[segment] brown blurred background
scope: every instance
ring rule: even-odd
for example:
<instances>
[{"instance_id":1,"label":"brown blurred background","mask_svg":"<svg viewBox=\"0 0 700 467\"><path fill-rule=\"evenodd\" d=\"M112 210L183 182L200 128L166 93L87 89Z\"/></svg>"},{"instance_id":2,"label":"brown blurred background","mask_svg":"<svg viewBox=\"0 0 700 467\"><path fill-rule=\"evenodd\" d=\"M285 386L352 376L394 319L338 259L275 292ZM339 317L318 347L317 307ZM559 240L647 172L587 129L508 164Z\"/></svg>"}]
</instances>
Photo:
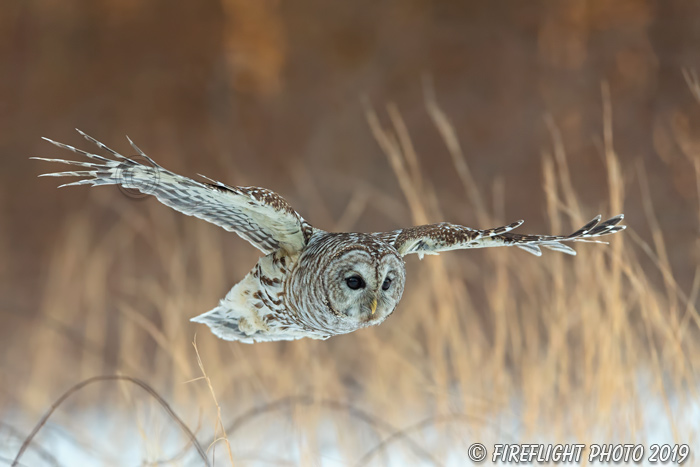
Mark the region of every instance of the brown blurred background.
<instances>
[{"instance_id":1,"label":"brown blurred background","mask_svg":"<svg viewBox=\"0 0 700 467\"><path fill-rule=\"evenodd\" d=\"M353 194L364 186L395 200L395 219L369 201L360 216L350 223L352 229L374 231L398 228L397 221L409 217L399 186L367 123L363 98L385 118L384 104L396 103L412 136L426 178L433 181L447 220L481 227L466 199L439 133L431 124L424 105L424 82L431 82L438 101L454 125L478 187L490 201L494 180L504 186L504 220L526 219L525 232L547 232L541 156L553 146L548 118L561 133L575 185L592 218L608 199L603 151L603 87L609 85L615 151L621 160L625 187L627 224L645 241L652 237L640 198L639 169L647 174L656 215L664 229L673 272L681 287L689 290L698 258L698 191L694 165L700 140L700 109L682 73L700 68L700 2L662 0L531 1L281 1L259 0L146 1L4 0L0 8L0 366L15 367L17 355L11 351L31 333L47 278L47 264L73 219L86 213L96 238L120 220L115 211L156 209L153 201L136 202L113 188L73 188L56 191L57 179L36 179L36 175L54 169L46 163L28 160L28 156L74 157L40 140L41 135L91 150L72 128L77 127L119 151L131 154L125 134L161 164L184 175L205 174L231 184L264 186L283 194L313 225L330 230L340 220ZM223 280L231 286L256 258L235 235L230 241L243 256L222 256L221 261L236 263L235 272Z\"/></svg>"},{"instance_id":2,"label":"brown blurred background","mask_svg":"<svg viewBox=\"0 0 700 467\"><path fill-rule=\"evenodd\" d=\"M390 101L399 105L420 151L430 155L444 149L436 131L429 128L423 104L422 76L431 75L439 102L453 122L481 189L488 189L495 176L504 177L507 218L524 217L533 231L544 226L541 184L540 153L551 141L543 117L550 114L559 127L577 179L601 179L601 185L581 187L586 201L594 205L602 200L602 81L610 84L616 150L626 163L628 223L644 234L633 167L638 159L646 165L661 222L675 227L673 258L680 268L693 249L697 228L694 212L695 176L674 139L674 131L697 133L699 112L681 72L700 64L700 6L696 2L631 0L614 1L442 2L416 1L341 2L211 1L187 2L141 1L67 2L9 0L0 6L0 200L4 253L3 307L31 315L41 281L42 261L67 215L91 203L88 189L56 191L53 181L34 179L48 167L28 160L29 155L54 156L59 151L38 139L43 136L73 144L83 144L72 128L77 127L119 150L128 151L123 135L127 134L148 153L174 170L218 176L224 161L234 163L238 173L227 173L224 182L267 186L294 200L300 197L289 168L307 167L336 213L343 209L353 184L362 181L392 195L398 189L367 126L360 98L366 95L376 107ZM469 210L447 157L432 157L422 165L450 207L449 221L468 221ZM393 228L392 223L370 215L359 226L372 230ZM318 213L304 211L310 222L323 223ZM342 173L342 184L333 180Z\"/></svg>"}]
</instances>

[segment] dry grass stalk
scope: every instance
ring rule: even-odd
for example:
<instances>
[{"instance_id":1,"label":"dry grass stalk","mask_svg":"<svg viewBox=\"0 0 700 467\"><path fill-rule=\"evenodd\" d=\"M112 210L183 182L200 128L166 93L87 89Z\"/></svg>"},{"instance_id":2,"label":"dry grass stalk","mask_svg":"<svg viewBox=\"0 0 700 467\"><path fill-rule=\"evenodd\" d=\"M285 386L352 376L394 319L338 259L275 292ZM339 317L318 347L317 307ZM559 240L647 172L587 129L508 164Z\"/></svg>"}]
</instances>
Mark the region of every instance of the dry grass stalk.
<instances>
[{"instance_id":1,"label":"dry grass stalk","mask_svg":"<svg viewBox=\"0 0 700 467\"><path fill-rule=\"evenodd\" d=\"M700 364L700 319L697 308L700 274L687 294L679 287L671 269L662 226L655 219L652 199L644 198L654 245L646 245L632 229L612 238L610 247L581 245L576 259L553 254L535 258L513 250L453 252L419 262L410 258L408 287L398 311L382 326L321 342L307 340L251 346L220 341L208 334L201 337L195 352L209 391L188 383L198 372L192 361L190 317L211 307L224 292L250 269L256 256L249 248L214 227L178 215L155 203L130 204L106 190L96 195L114 226L101 236L91 228L90 211L71 219L48 266L42 318L28 344L32 376L28 385L16 391L17 402L31 414L48 405L46 381L67 382L103 372L105 366L139 377L160 388L191 426L198 417L215 421L212 439L226 438L230 462L244 463L250 452L281 449L309 462L321 459L320 446L334 433L335 449L350 462L373 459L381 451L410 460L425 450L440 464L447 449L464 456L468 440L503 440L497 421L505 419L515 441L578 439L582 443L621 438L628 442L647 441L650 420L649 400L661 402L676 442L698 442L697 427L688 425L677 408L696 397ZM603 85L603 156L608 172L606 202L594 209L583 206L573 184L563 142L553 119L546 119L553 145L542 157L548 221L558 234L600 212L624 212L624 168L615 153L609 90ZM370 128L386 157L410 210L402 225L441 221L435 192L421 169L421 158L397 106L387 106L389 127L384 127L374 110L366 111ZM478 189L453 129L429 87L425 99L429 117L449 148L444 157L452 163L476 216L476 227L490 227L503 213L488 207L508 204L508 190L495 182L493 201ZM353 230L369 207L398 212L399 194L392 199L369 189L355 192L342 215L326 221ZM244 420L247 431L231 424L226 437L225 422L267 403L279 408ZM350 407L386 421L381 430L359 424ZM663 292L654 284L654 272L643 268L639 252L652 258L663 280ZM82 399L81 408L103 405L106 397ZM345 401L346 417L326 402ZM305 403L273 405L287 398L298 398ZM409 432L411 441L393 444ZM66 368L66 357L79 364ZM455 219L465 224L475 224L473 219ZM199 353L206 356L206 374Z\"/></svg>"}]
</instances>

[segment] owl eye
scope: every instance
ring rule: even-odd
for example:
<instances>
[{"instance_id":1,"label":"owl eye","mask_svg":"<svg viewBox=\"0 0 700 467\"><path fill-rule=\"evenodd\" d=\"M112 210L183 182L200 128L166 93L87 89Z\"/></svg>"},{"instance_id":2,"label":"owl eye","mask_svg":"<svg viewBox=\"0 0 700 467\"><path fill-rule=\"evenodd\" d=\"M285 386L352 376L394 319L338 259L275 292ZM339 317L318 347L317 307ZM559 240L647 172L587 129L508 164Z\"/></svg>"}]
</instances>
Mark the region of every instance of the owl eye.
<instances>
[{"instance_id":1,"label":"owl eye","mask_svg":"<svg viewBox=\"0 0 700 467\"><path fill-rule=\"evenodd\" d=\"M390 288L392 281L390 278L386 278L383 283L382 286L382 290L386 291L387 290Z\"/></svg>"},{"instance_id":2,"label":"owl eye","mask_svg":"<svg viewBox=\"0 0 700 467\"><path fill-rule=\"evenodd\" d=\"M364 288L366 284L365 283L363 279L359 276L353 276L346 279L346 283L349 288L353 290L358 290L356 289Z\"/></svg>"}]
</instances>

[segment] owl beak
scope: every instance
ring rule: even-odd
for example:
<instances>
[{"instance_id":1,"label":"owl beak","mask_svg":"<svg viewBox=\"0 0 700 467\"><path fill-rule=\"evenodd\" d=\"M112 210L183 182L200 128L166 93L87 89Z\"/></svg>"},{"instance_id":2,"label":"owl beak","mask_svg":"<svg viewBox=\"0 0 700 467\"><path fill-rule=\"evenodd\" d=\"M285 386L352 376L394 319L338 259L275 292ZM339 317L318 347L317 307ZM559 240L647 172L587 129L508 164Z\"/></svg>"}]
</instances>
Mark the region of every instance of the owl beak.
<instances>
[{"instance_id":1,"label":"owl beak","mask_svg":"<svg viewBox=\"0 0 700 467\"><path fill-rule=\"evenodd\" d=\"M376 311L377 306L377 302L378 303L376 298L374 298L371 303L371 314L374 315Z\"/></svg>"}]
</instances>

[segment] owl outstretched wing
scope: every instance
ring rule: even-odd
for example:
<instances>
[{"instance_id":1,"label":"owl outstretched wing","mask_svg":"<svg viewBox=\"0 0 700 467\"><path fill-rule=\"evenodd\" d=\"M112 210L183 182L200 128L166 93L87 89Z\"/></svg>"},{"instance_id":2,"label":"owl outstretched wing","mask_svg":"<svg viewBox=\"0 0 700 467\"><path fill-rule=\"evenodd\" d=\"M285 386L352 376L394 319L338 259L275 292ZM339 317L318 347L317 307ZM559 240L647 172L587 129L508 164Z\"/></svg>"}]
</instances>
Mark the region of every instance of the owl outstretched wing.
<instances>
[{"instance_id":1,"label":"owl outstretched wing","mask_svg":"<svg viewBox=\"0 0 700 467\"><path fill-rule=\"evenodd\" d=\"M116 159L110 159L44 138L57 146L85 156L93 162L85 162L33 157L39 160L62 163L82 167L86 170L49 173L39 176L72 176L85 178L61 186L84 185L117 185L156 197L160 202L184 214L197 217L236 233L266 254L282 249L291 253L300 251L304 247L312 233L313 229L281 196L267 189L255 187L233 187L204 177L208 182L201 182L174 173L160 166L147 156L127 137L132 147L148 165L138 160L125 157L79 130L80 135L112 155Z\"/></svg>"},{"instance_id":2,"label":"owl outstretched wing","mask_svg":"<svg viewBox=\"0 0 700 467\"><path fill-rule=\"evenodd\" d=\"M393 245L403 256L413 253L418 254L422 258L426 254L437 254L441 252L458 249L480 248L504 246L516 246L536 256L542 256L541 247L575 256L577 252L562 242L582 242L605 243L595 238L623 230L626 226L618 225L625 217L621 214L601 223L601 216L599 215L575 232L567 236L523 235L510 232L522 224L523 220L504 226L486 230L479 230L459 225L444 223L424 225L386 233L379 234L383 239Z\"/></svg>"}]
</instances>

